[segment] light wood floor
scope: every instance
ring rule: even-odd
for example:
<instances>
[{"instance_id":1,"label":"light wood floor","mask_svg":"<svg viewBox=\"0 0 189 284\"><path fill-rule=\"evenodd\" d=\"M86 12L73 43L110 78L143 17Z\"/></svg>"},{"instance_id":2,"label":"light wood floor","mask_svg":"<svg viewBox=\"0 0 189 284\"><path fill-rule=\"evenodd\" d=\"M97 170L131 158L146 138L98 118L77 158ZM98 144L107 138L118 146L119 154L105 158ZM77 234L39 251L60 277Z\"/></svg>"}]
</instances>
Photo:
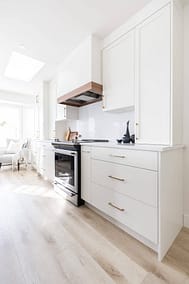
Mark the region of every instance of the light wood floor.
<instances>
[{"instance_id":1,"label":"light wood floor","mask_svg":"<svg viewBox=\"0 0 189 284\"><path fill-rule=\"evenodd\" d=\"M189 230L183 229L166 257L162 263L158 263L155 253L86 207L77 208L65 201L53 192L51 185L38 177L36 173L22 170L19 173L4 169L0 171L0 284L65 284L69 283L76 284L97 284L128 283L155 284L159 283L184 284L189 283Z\"/></svg>"}]
</instances>

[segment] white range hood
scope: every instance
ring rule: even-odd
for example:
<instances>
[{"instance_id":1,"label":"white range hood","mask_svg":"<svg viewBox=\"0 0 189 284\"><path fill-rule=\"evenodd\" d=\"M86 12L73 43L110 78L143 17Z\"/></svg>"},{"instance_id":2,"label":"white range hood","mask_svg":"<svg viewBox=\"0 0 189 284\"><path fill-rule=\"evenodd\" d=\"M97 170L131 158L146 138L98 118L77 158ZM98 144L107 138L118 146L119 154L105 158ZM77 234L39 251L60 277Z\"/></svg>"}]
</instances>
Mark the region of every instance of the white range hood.
<instances>
[{"instance_id":1,"label":"white range hood","mask_svg":"<svg viewBox=\"0 0 189 284\"><path fill-rule=\"evenodd\" d=\"M58 103L74 106L78 107L96 102L102 100L102 96L101 67L101 40L94 36L90 36L78 46L63 63L61 67L61 70L58 76L58 84L57 88L58 98Z\"/></svg>"}]
</instances>

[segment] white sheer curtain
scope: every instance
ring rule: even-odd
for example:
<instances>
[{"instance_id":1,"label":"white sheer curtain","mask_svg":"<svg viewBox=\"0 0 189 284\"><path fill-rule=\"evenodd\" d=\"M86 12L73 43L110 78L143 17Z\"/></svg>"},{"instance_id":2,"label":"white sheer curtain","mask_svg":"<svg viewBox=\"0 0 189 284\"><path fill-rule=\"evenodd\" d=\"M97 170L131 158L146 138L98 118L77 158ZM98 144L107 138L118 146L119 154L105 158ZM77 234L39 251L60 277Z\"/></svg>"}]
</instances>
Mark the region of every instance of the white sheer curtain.
<instances>
[{"instance_id":1,"label":"white sheer curtain","mask_svg":"<svg viewBox=\"0 0 189 284\"><path fill-rule=\"evenodd\" d=\"M35 125L34 120L34 109L33 107L13 104L10 104L0 103L0 147L6 147L7 139L12 139L19 140L28 138L29 139L33 137L34 135L34 129Z\"/></svg>"},{"instance_id":2,"label":"white sheer curtain","mask_svg":"<svg viewBox=\"0 0 189 284\"><path fill-rule=\"evenodd\" d=\"M21 132L20 123L20 112L18 107L10 105L0 104L0 145L1 147L5 147L6 146L6 142L8 138L13 139L19 139L20 137L20 130Z\"/></svg>"}]
</instances>

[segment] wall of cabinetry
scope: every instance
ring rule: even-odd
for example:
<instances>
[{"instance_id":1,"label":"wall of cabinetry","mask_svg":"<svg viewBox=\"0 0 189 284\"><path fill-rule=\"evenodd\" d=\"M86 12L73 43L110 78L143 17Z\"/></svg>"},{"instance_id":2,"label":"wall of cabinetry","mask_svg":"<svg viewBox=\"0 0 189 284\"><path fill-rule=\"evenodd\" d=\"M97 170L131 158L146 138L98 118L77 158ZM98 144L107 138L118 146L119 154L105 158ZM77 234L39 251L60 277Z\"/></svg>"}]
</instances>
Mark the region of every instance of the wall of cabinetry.
<instances>
[{"instance_id":1,"label":"wall of cabinetry","mask_svg":"<svg viewBox=\"0 0 189 284\"><path fill-rule=\"evenodd\" d=\"M138 239L157 251L160 261L164 256L182 227L183 223L182 175L182 148L168 149L167 151L163 149L137 148L137 146L131 150L116 146L107 147L97 146L82 146L81 165L82 163L81 195L84 200L102 212L107 216L113 218L113 222L117 224ZM168 207L166 203L171 199Z\"/></svg>"},{"instance_id":2,"label":"wall of cabinetry","mask_svg":"<svg viewBox=\"0 0 189 284\"><path fill-rule=\"evenodd\" d=\"M183 57L182 53L183 45L183 10L180 1L165 1L158 2L153 1L123 26L104 39L104 47L102 52L103 62L104 107L105 111L119 111L134 106L135 110L136 133L137 143L173 145L182 143L182 103L183 83L182 79L183 69Z\"/></svg>"}]
</instances>

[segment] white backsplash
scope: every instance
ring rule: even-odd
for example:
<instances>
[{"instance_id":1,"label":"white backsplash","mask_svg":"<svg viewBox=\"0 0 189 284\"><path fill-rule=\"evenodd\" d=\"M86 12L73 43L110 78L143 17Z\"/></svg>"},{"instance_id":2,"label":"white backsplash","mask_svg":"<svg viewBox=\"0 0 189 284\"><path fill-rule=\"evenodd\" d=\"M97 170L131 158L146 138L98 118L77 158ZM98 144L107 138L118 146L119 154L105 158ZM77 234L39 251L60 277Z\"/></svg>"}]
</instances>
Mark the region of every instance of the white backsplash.
<instances>
[{"instance_id":1,"label":"white backsplash","mask_svg":"<svg viewBox=\"0 0 189 284\"><path fill-rule=\"evenodd\" d=\"M81 134L83 139L88 138L105 139L114 140L122 137L126 130L126 123L129 119L130 123L130 134L134 134L134 111L123 112L119 113L105 112L102 109L102 104L101 102L79 108L79 120L76 121L70 120L67 121L67 127L70 127L72 131L77 131Z\"/></svg>"}]
</instances>

